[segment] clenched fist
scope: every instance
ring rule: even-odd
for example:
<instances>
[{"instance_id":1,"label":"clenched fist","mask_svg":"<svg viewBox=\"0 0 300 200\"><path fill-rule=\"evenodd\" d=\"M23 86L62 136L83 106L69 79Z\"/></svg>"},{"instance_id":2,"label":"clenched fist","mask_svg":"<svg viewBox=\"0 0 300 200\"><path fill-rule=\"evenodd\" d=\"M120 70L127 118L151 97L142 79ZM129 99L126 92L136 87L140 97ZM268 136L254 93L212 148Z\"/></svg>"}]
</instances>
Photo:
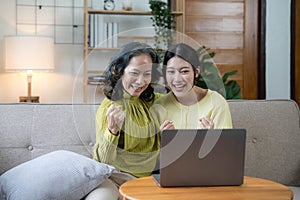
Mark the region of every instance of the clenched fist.
<instances>
[{"instance_id":1,"label":"clenched fist","mask_svg":"<svg viewBox=\"0 0 300 200\"><path fill-rule=\"evenodd\" d=\"M115 135L118 135L118 132L121 128L123 124L125 117L125 112L123 111L121 106L119 106L112 104L108 109L106 113L107 118L108 122L108 128L111 133Z\"/></svg>"}]
</instances>

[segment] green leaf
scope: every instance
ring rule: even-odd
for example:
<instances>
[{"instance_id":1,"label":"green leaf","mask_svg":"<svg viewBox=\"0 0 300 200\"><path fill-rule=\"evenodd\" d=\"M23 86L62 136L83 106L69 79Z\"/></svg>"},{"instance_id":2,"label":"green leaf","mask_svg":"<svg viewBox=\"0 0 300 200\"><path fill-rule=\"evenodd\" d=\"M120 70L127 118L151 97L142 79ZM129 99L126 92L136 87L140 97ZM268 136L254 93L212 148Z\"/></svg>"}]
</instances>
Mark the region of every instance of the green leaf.
<instances>
[{"instance_id":1,"label":"green leaf","mask_svg":"<svg viewBox=\"0 0 300 200\"><path fill-rule=\"evenodd\" d=\"M223 76L223 79L222 77L224 84L226 82L229 76L235 75L238 71L237 70L233 70L233 71L225 73Z\"/></svg>"}]
</instances>

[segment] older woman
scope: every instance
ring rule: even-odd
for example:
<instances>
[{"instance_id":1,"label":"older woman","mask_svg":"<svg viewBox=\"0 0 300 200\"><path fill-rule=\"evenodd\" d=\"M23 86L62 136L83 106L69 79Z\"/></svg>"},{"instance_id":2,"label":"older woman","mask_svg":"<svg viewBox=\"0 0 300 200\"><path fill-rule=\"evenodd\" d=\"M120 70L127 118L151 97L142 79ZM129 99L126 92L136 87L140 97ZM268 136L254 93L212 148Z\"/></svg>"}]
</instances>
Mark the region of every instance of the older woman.
<instances>
[{"instance_id":1,"label":"older woman","mask_svg":"<svg viewBox=\"0 0 300 200\"><path fill-rule=\"evenodd\" d=\"M86 199L118 199L118 186L128 180L138 177L146 176L150 175L155 168L160 145L159 130L154 126L157 124L149 111L154 101L162 94L155 93L150 83L158 74L156 69L158 66L158 59L154 50L149 46L145 44L136 42L132 42L122 47L113 59L106 71L107 83L104 89L105 97L100 106L96 114L96 143L94 147L94 159L100 162L109 164L117 168L117 171L113 173L111 177L88 195Z\"/></svg>"}]
</instances>

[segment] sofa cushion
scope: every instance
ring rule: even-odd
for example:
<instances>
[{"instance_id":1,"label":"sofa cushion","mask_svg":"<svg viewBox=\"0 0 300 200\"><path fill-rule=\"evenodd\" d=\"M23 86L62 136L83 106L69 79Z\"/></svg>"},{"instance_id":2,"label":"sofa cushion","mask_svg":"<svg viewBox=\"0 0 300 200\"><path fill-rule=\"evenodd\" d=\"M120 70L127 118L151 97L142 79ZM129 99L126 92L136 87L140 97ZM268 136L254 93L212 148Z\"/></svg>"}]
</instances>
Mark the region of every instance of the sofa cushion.
<instances>
[{"instance_id":1,"label":"sofa cushion","mask_svg":"<svg viewBox=\"0 0 300 200\"><path fill-rule=\"evenodd\" d=\"M17 166L9 170L0 176L0 199L8 199L12 200L23 199L41 199L45 200L50 199L80 199L110 176L114 169L113 167L96 161L89 158L73 152L63 150L59 150L44 155Z\"/></svg>"},{"instance_id":2,"label":"sofa cushion","mask_svg":"<svg viewBox=\"0 0 300 200\"><path fill-rule=\"evenodd\" d=\"M291 100L231 100L229 103L234 128L247 128L247 138L245 164L245 175L250 176L268 179L283 184L300 186L300 135L300 113L297 103Z\"/></svg>"}]
</instances>

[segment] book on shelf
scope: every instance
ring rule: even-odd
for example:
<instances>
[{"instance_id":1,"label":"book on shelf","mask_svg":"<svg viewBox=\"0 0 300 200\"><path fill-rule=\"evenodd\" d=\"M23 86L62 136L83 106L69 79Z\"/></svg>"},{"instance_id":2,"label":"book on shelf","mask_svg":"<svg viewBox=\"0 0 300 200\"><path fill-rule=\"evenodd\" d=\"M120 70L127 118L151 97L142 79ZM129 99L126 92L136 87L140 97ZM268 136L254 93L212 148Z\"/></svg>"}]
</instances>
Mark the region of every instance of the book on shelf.
<instances>
[{"instance_id":1,"label":"book on shelf","mask_svg":"<svg viewBox=\"0 0 300 200\"><path fill-rule=\"evenodd\" d=\"M90 47L94 47L94 15L92 14L90 14L88 18L89 22L88 30L89 34L88 38L89 40L88 39L88 44Z\"/></svg>"},{"instance_id":2,"label":"book on shelf","mask_svg":"<svg viewBox=\"0 0 300 200\"><path fill-rule=\"evenodd\" d=\"M91 80L99 80L97 81L101 80L99 81L105 81L106 80L106 76L104 75L92 75L94 76L89 76L88 79Z\"/></svg>"},{"instance_id":3,"label":"book on shelf","mask_svg":"<svg viewBox=\"0 0 300 200\"><path fill-rule=\"evenodd\" d=\"M104 22L103 25L103 47L108 47L107 34L108 36L108 27L107 22Z\"/></svg>"},{"instance_id":4,"label":"book on shelf","mask_svg":"<svg viewBox=\"0 0 300 200\"><path fill-rule=\"evenodd\" d=\"M107 41L107 47L113 47L113 38L112 40L113 36L113 24L114 23L110 22L105 23L107 24L107 37L106 35Z\"/></svg>"},{"instance_id":5,"label":"book on shelf","mask_svg":"<svg viewBox=\"0 0 300 200\"><path fill-rule=\"evenodd\" d=\"M104 22L103 18L104 17L98 14L89 14L88 39L88 46L91 47L115 48L119 47L118 46L118 42L119 24L116 22Z\"/></svg>"},{"instance_id":6,"label":"book on shelf","mask_svg":"<svg viewBox=\"0 0 300 200\"><path fill-rule=\"evenodd\" d=\"M114 48L118 47L118 38L119 26L117 22L105 22L104 25L105 26L104 28L106 35L106 39L107 45L106 47L110 48Z\"/></svg>"},{"instance_id":7,"label":"book on shelf","mask_svg":"<svg viewBox=\"0 0 300 200\"><path fill-rule=\"evenodd\" d=\"M89 81L89 79L87 83L91 85L104 85L105 83L104 82L94 81Z\"/></svg>"},{"instance_id":8,"label":"book on shelf","mask_svg":"<svg viewBox=\"0 0 300 200\"><path fill-rule=\"evenodd\" d=\"M99 24L98 19L98 15L93 14L95 15L93 15L94 21L94 25L93 30L94 28L94 47L98 47L99 43L98 27Z\"/></svg>"},{"instance_id":9,"label":"book on shelf","mask_svg":"<svg viewBox=\"0 0 300 200\"><path fill-rule=\"evenodd\" d=\"M98 27L97 31L98 43L97 43L99 47L107 47L105 41L104 27L103 16L99 15L96 15L98 19Z\"/></svg>"},{"instance_id":10,"label":"book on shelf","mask_svg":"<svg viewBox=\"0 0 300 200\"><path fill-rule=\"evenodd\" d=\"M103 75L92 75L94 76L89 76L87 82L88 84L97 85L104 85L106 81L106 77Z\"/></svg>"},{"instance_id":11,"label":"book on shelf","mask_svg":"<svg viewBox=\"0 0 300 200\"><path fill-rule=\"evenodd\" d=\"M119 24L115 22L113 22L113 28L112 26L113 30L113 31L112 35L113 39L112 43L114 48L117 48L118 46L118 36L119 28Z\"/></svg>"}]
</instances>

